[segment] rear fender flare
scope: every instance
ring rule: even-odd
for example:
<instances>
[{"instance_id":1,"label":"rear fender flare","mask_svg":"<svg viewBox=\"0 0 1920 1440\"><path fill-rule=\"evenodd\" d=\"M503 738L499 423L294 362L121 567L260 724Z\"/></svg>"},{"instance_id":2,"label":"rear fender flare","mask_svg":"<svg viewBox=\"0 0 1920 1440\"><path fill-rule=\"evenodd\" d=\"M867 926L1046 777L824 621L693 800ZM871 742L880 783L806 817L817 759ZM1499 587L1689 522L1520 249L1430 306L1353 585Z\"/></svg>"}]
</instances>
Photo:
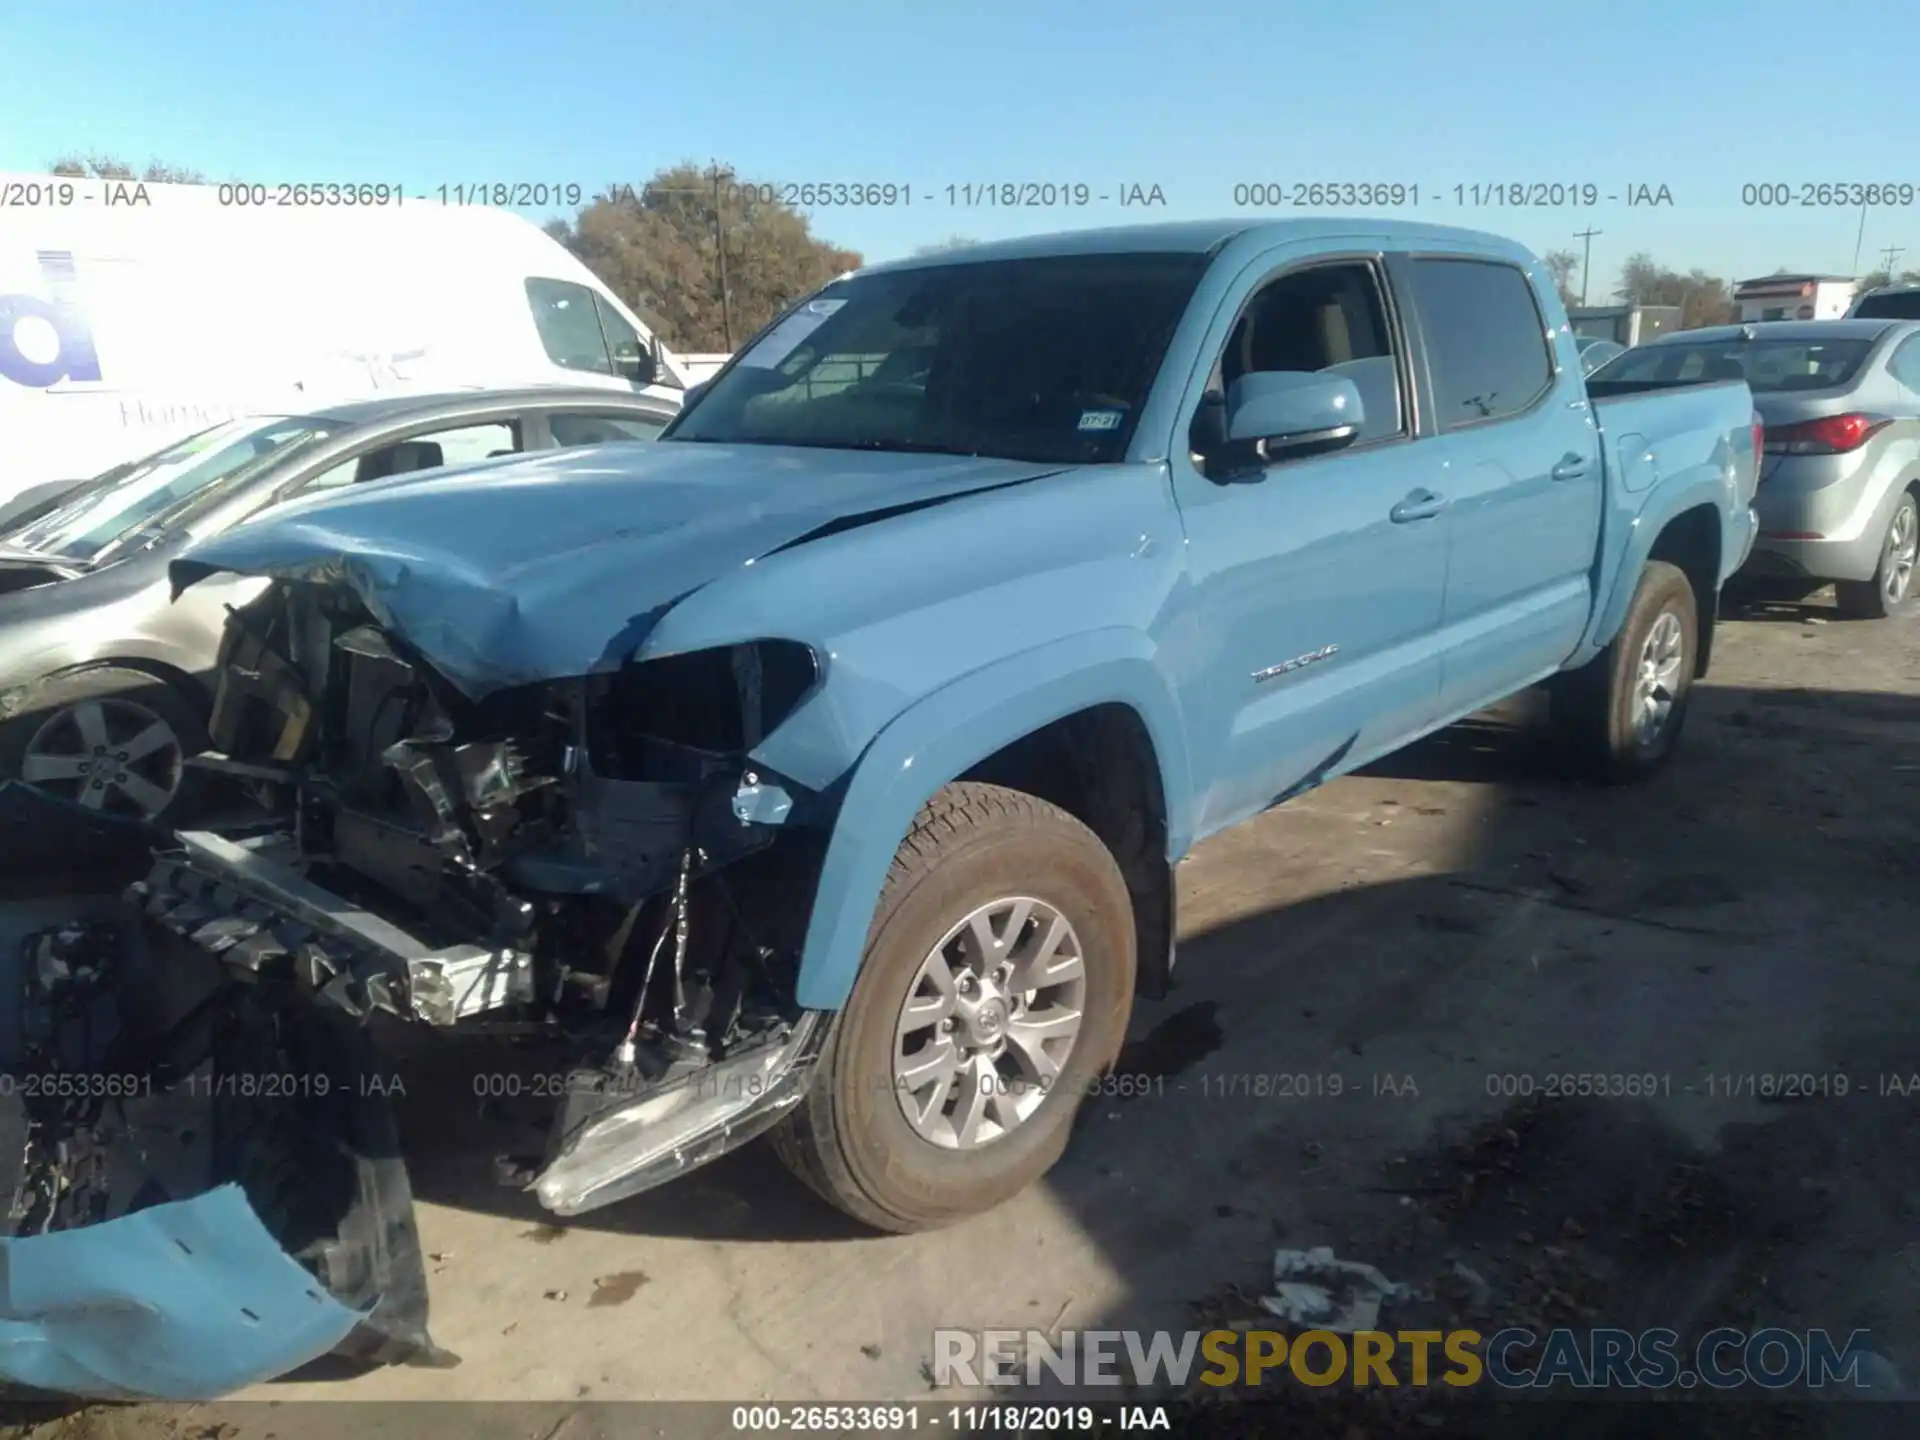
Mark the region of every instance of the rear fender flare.
<instances>
[{"instance_id":1,"label":"rear fender flare","mask_svg":"<svg viewBox=\"0 0 1920 1440\"><path fill-rule=\"evenodd\" d=\"M837 1010L845 1004L860 966L871 922L893 855L921 807L943 786L1013 741L1075 712L1104 703L1128 704L1143 721L1155 751L1168 822L1169 860L1182 854L1191 840L1191 785L1181 711L1153 659L1153 642L1139 630L1114 628L1071 637L1011 656L952 681L901 712L876 735L854 770L834 826L812 905L797 984L797 1002L806 1009Z\"/></svg>"},{"instance_id":2,"label":"rear fender flare","mask_svg":"<svg viewBox=\"0 0 1920 1440\"><path fill-rule=\"evenodd\" d=\"M1713 507L1720 519L1723 550L1726 543L1725 489L1716 481L1703 480L1688 484L1661 486L1651 491L1642 510L1626 520L1627 534L1620 557L1608 568L1602 568L1594 614L1581 646L1565 668L1573 668L1603 651L1623 625L1640 578L1662 533L1676 516L1706 504ZM1704 611L1713 604L1713 596L1695 597Z\"/></svg>"}]
</instances>

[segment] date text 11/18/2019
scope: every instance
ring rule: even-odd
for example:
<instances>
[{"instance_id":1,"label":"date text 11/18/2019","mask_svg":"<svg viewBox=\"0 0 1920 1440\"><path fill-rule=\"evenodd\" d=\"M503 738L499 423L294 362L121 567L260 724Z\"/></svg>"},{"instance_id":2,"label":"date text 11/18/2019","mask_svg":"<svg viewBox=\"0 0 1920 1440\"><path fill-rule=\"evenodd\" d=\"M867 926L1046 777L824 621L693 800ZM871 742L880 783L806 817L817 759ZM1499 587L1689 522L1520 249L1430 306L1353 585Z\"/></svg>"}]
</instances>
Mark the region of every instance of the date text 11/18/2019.
<instances>
[{"instance_id":1,"label":"date text 11/18/2019","mask_svg":"<svg viewBox=\"0 0 1920 1440\"><path fill-rule=\"evenodd\" d=\"M1631 208L1671 208L1675 201L1669 185L1644 182L1634 183L1490 181L1437 186L1408 182L1358 181L1254 181L1235 184L1230 195L1233 206L1258 209L1295 209L1447 206L1470 209L1513 208L1584 208L1620 203Z\"/></svg>"},{"instance_id":2,"label":"date text 11/18/2019","mask_svg":"<svg viewBox=\"0 0 1920 1440\"><path fill-rule=\"evenodd\" d=\"M1149 1404L1012 1404L998 1403L937 1405L931 1402L864 1404L778 1403L733 1406L730 1418L734 1433L778 1434L783 1432L880 1434L926 1432L952 1434L1041 1434L1113 1431L1171 1431L1174 1427L1166 1406Z\"/></svg>"}]
</instances>

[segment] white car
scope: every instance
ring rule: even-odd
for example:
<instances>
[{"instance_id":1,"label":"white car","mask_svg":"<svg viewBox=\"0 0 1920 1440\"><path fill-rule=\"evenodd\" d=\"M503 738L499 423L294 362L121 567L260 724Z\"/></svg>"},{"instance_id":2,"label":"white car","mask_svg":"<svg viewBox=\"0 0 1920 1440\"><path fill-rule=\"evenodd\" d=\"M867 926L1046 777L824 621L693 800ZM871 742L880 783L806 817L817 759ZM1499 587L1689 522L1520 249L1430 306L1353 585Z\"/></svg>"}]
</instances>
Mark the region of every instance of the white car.
<instances>
[{"instance_id":1,"label":"white car","mask_svg":"<svg viewBox=\"0 0 1920 1440\"><path fill-rule=\"evenodd\" d=\"M398 198L398 186L167 185L0 173L0 360L0 507L30 490L97 474L239 414L295 411L392 392L585 384L677 402L692 379L628 308L569 251L531 221L509 210Z\"/></svg>"}]
</instances>

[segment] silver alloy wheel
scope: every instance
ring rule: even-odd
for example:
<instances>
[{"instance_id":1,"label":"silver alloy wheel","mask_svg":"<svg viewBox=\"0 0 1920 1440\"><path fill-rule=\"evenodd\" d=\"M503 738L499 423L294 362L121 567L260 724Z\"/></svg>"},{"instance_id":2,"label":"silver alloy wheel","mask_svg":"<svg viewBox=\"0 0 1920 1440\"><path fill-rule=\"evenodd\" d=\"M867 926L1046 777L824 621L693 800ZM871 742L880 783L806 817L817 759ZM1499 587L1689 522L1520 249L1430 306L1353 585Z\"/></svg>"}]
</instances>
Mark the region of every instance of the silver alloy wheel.
<instances>
[{"instance_id":1,"label":"silver alloy wheel","mask_svg":"<svg viewBox=\"0 0 1920 1440\"><path fill-rule=\"evenodd\" d=\"M1885 556L1884 594L1889 602L1897 605L1908 593L1920 548L1920 515L1910 497L1898 505L1888 532Z\"/></svg>"},{"instance_id":2,"label":"silver alloy wheel","mask_svg":"<svg viewBox=\"0 0 1920 1440\"><path fill-rule=\"evenodd\" d=\"M56 712L39 727L25 749L20 778L28 784L93 809L151 819L167 807L179 789L185 761L182 743L170 725L146 706L121 698L103 697L81 701Z\"/></svg>"},{"instance_id":3,"label":"silver alloy wheel","mask_svg":"<svg viewBox=\"0 0 1920 1440\"><path fill-rule=\"evenodd\" d=\"M1036 1112L1069 1059L1081 1027L1086 989L1084 955L1072 923L1045 901L1018 895L980 905L950 929L923 960L897 1020L892 1069L893 1088L906 1118L920 1136L945 1149L972 1150L1005 1136Z\"/></svg>"},{"instance_id":4,"label":"silver alloy wheel","mask_svg":"<svg viewBox=\"0 0 1920 1440\"><path fill-rule=\"evenodd\" d=\"M1656 744L1670 719L1678 696L1685 651L1684 634L1680 619L1672 610L1661 611L1650 628L1641 652L1635 686L1632 722L1636 743L1644 748Z\"/></svg>"}]
</instances>

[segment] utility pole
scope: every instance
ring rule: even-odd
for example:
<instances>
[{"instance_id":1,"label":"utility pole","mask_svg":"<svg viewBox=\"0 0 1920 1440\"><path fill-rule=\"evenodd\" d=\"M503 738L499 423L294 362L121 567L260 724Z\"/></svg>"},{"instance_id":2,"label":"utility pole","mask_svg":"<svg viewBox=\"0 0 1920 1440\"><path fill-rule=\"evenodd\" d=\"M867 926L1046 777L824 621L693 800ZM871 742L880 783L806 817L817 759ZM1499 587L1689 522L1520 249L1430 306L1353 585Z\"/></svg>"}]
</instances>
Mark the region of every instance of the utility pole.
<instances>
[{"instance_id":1,"label":"utility pole","mask_svg":"<svg viewBox=\"0 0 1920 1440\"><path fill-rule=\"evenodd\" d=\"M1588 285L1588 276L1590 267L1591 241L1594 237L1602 233L1590 227L1586 230L1576 233L1574 238L1583 240L1583 255L1581 271L1581 304L1583 308L1587 303Z\"/></svg>"},{"instance_id":2,"label":"utility pole","mask_svg":"<svg viewBox=\"0 0 1920 1440\"><path fill-rule=\"evenodd\" d=\"M725 349L730 354L734 348L725 231L723 220L723 181L732 179L731 171L723 171L716 160L710 169L713 188L713 212Z\"/></svg>"},{"instance_id":3,"label":"utility pole","mask_svg":"<svg viewBox=\"0 0 1920 1440\"><path fill-rule=\"evenodd\" d=\"M1897 258L1904 253L1904 247L1886 246L1879 252L1883 258L1883 267L1890 285L1894 280L1894 263Z\"/></svg>"},{"instance_id":4,"label":"utility pole","mask_svg":"<svg viewBox=\"0 0 1920 1440\"><path fill-rule=\"evenodd\" d=\"M1859 267L1860 255L1868 213L1868 205L1863 201L1858 229L1856 235L1856 244L1850 273L1856 278L1860 275Z\"/></svg>"}]
</instances>

